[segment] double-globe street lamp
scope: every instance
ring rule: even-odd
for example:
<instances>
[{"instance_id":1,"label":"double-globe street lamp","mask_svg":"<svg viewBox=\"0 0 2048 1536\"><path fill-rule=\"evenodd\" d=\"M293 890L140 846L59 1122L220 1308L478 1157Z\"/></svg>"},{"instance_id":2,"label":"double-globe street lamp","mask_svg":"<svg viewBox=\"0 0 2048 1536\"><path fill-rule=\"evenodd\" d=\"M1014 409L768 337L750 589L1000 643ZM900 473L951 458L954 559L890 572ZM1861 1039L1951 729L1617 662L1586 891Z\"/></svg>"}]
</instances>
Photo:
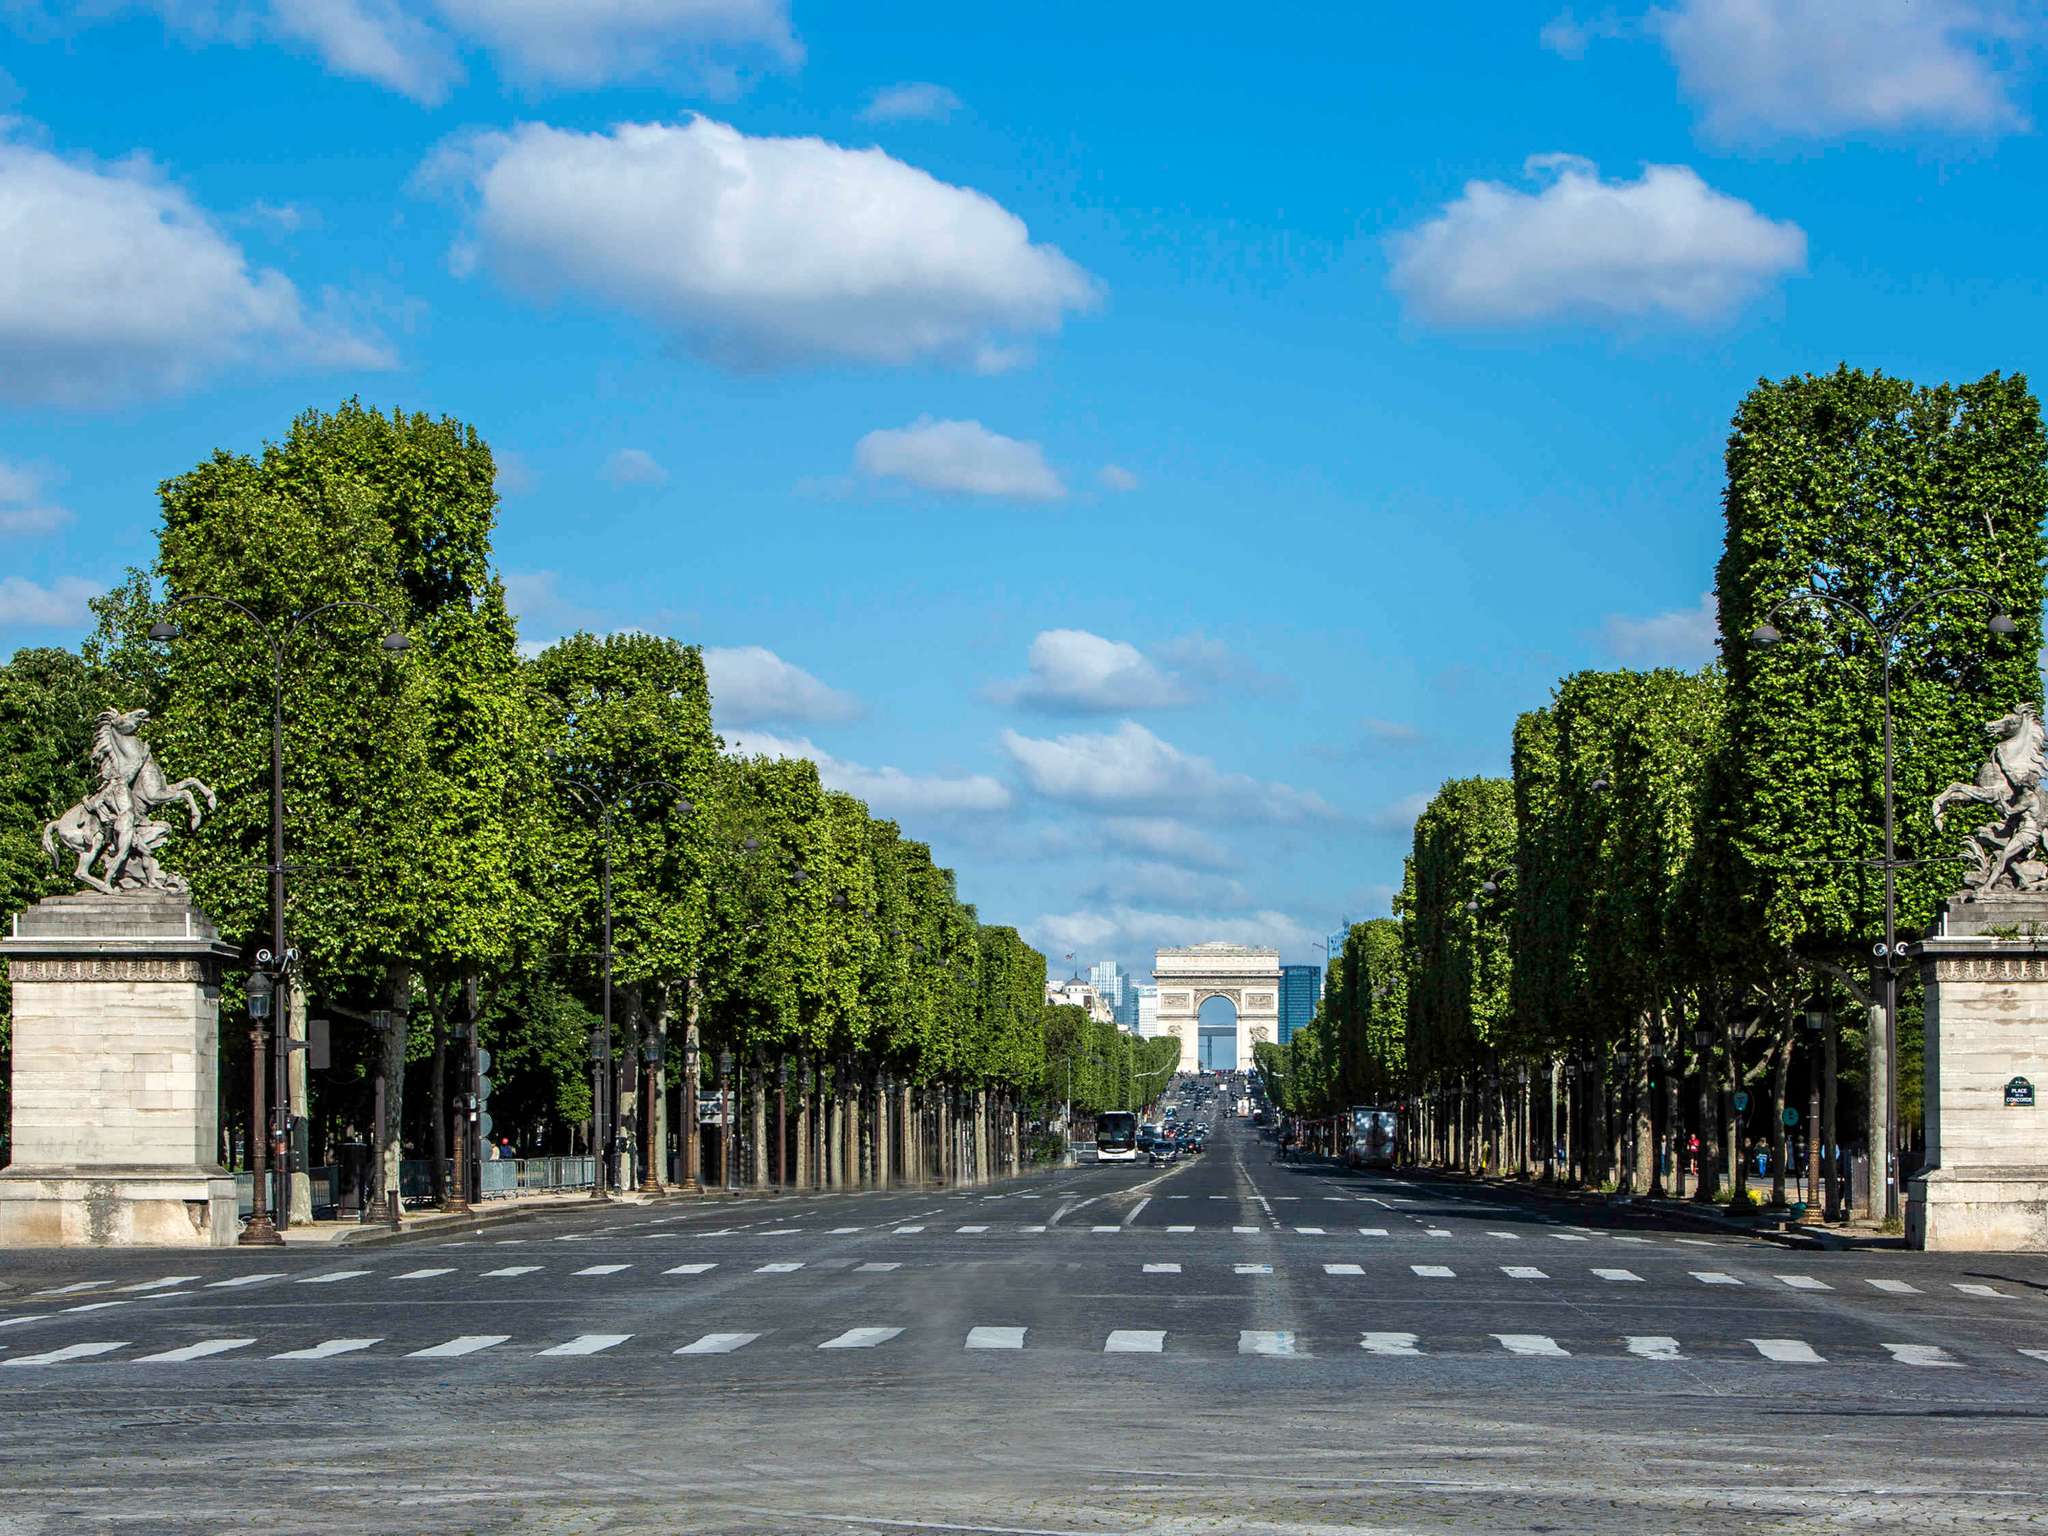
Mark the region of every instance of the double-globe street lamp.
<instances>
[{"instance_id":1,"label":"double-globe street lamp","mask_svg":"<svg viewBox=\"0 0 2048 1536\"><path fill-rule=\"evenodd\" d=\"M277 620L268 620L238 600L209 592L177 596L147 633L150 640L163 644L181 639L183 630L168 614L190 605L215 604L237 613L253 625L270 652L270 860L265 868L269 877L270 945L257 953L258 971L249 984L252 1055L251 1165L253 1188L251 1216L237 1239L246 1245L281 1244L283 1239L268 1210L266 1188L268 1173L263 1016L269 1013L282 1020L292 957L285 938L285 897L283 707L288 649L299 632L326 614L355 608L374 614L388 628L380 647L389 654L404 654L412 644L380 605L362 600L335 600ZM288 1087L278 1093L280 1174L289 1169ZM289 1185L281 1191L278 1215L284 1225L289 1225ZM288 1052L278 1051L280 1076L285 1077ZM379 1156L384 1127L378 1126Z\"/></svg>"},{"instance_id":2,"label":"double-globe street lamp","mask_svg":"<svg viewBox=\"0 0 2048 1536\"><path fill-rule=\"evenodd\" d=\"M1872 1062L1870 1134L1874 1211L1881 1205L1876 1191L1880 1172L1883 1178L1882 1213L1887 1221L1899 1216L1896 1001L1897 978L1907 948L1896 936L1896 874L1901 869L1932 862L1953 862L1953 856L1900 860L1896 855L1893 678L1900 640L1912 622L1935 605L1954 598L1975 598L1991 607L1988 632L2001 637L2015 634L2019 626L1996 598L1976 586L1954 586L1940 589L1901 606L1881 620L1847 597L1817 590L1798 590L1776 603L1748 636L1753 645L1768 649L1786 638L1773 620L1801 609L1818 610L1829 619L1861 630L1875 640L1881 665L1883 853L1881 859L1848 861L1879 866L1883 872L1884 936L1872 949L1879 975L1882 1063ZM1878 582L1880 590L1901 590L1904 580L1889 575Z\"/></svg>"}]
</instances>

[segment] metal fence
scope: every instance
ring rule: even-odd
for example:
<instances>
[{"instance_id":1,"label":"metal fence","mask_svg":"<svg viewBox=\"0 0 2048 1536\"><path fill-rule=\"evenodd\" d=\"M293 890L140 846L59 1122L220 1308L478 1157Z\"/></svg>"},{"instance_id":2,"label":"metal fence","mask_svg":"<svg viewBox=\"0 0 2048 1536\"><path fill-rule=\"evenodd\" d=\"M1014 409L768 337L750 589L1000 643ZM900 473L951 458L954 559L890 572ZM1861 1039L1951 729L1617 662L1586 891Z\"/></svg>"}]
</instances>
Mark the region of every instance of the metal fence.
<instances>
[{"instance_id":1,"label":"metal fence","mask_svg":"<svg viewBox=\"0 0 2048 1536\"><path fill-rule=\"evenodd\" d=\"M481 1163L480 1196L485 1199L508 1197L516 1194L587 1189L595 1183L597 1160L592 1156L567 1156L493 1160Z\"/></svg>"}]
</instances>

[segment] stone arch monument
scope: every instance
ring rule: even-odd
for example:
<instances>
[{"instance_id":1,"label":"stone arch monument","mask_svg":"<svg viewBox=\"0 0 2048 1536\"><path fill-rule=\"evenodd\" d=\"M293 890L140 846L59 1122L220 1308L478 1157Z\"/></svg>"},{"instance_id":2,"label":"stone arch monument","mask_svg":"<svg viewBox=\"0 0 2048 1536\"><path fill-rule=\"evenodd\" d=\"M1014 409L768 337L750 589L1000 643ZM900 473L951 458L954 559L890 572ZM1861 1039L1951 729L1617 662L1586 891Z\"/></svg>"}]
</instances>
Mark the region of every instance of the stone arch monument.
<instances>
[{"instance_id":1,"label":"stone arch monument","mask_svg":"<svg viewBox=\"0 0 2048 1536\"><path fill-rule=\"evenodd\" d=\"M1251 1067L1253 1044L1278 1038L1278 1002L1281 973L1278 949L1210 941L1192 946L1160 949L1155 956L1154 979L1159 989L1157 1020L1160 1031L1179 1040L1181 1071L1191 1073L1200 1070L1198 1016L1203 1003L1213 997L1225 997L1237 1011L1235 1063L1240 1070Z\"/></svg>"}]
</instances>

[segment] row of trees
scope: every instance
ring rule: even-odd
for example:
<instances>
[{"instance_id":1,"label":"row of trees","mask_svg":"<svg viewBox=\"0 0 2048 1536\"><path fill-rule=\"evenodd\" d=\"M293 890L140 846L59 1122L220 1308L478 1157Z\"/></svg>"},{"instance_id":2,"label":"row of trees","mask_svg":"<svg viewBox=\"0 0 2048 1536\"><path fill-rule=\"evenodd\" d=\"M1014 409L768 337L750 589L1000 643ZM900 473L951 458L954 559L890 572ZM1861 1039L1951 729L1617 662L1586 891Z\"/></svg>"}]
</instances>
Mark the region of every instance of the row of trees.
<instances>
[{"instance_id":1,"label":"row of trees","mask_svg":"<svg viewBox=\"0 0 2048 1536\"><path fill-rule=\"evenodd\" d=\"M291 1031L303 1036L309 1009L333 1021L333 1061L306 1105L316 1145L368 1134L395 1190L402 1151L444 1152L459 1040L473 1034L494 1054L492 1116L522 1151L586 1145L597 1093L643 1147L662 1147L688 1062L708 1086L729 1054L748 1093L757 1170L793 1176L805 1150L836 1180L889 1168L986 1169L1016 1157L1020 1115L1069 1092L1082 1107L1126 1106L1148 1055L1043 1003L1044 960L1010 928L982 923L927 847L852 796L824 788L812 763L725 755L699 650L653 634L577 635L524 655L490 554L496 502L491 452L474 429L451 419L378 412L351 401L333 414L308 413L257 456L222 452L163 485L159 560L96 604L97 629L80 651L21 651L0 673L0 903L12 910L64 886L35 847L39 824L85 793L92 717L104 705L150 710L147 734L165 767L213 785L221 801L200 831L176 835L166 859L249 960L268 934L269 710L273 681L284 695L289 942L294 948ZM803 1127L784 1145L765 1147L767 1093L783 1069ZM608 909L616 1050L593 1064ZM385 1123L372 1126L371 1082L386 1083ZM168 616L179 630L167 644L149 635ZM393 629L411 642L401 654L379 643Z\"/></svg>"},{"instance_id":2,"label":"row of trees","mask_svg":"<svg viewBox=\"0 0 2048 1536\"><path fill-rule=\"evenodd\" d=\"M1322 1011L1282 1063L1303 1113L1394 1097L1408 1101L1418 1146L1455 1164L1526 1169L1532 1156L1581 1177L1649 1188L1667 1171L1682 1183L1686 1138L1701 1137L1704 1169L1740 1170L1750 1141L1773 1143L1774 1195L1783 1197L1787 1102L1795 1085L1824 1090L1823 1143L1886 1146L1885 1081L1896 1067L1902 1120L1918 1118L1919 1027L1912 968L1898 969L1897 1061L1888 1059L1882 1009L1885 865L1884 696L1891 696L1896 788L1896 909L1902 939L1924 932L1959 881L1968 816L1936 831L1928 804L1948 784L1972 779L1988 745L1983 723L2038 699L2048 453L2037 403L2020 377L1932 388L1849 370L1758 385L1738 409L1727 449L1726 544L1717 574L1720 662L1703 670L1593 671L1568 676L1513 728L1510 775L1449 780L1418 819L1394 918L1358 924L1330 968Z\"/></svg>"}]
</instances>

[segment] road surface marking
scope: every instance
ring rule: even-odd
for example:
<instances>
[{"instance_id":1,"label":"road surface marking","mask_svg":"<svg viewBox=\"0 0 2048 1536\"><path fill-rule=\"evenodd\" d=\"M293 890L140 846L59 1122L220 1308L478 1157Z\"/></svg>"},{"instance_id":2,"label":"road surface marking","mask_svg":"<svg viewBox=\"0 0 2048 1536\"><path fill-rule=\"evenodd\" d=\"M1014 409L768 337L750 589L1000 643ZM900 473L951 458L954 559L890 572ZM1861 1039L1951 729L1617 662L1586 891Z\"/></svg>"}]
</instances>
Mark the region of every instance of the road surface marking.
<instances>
[{"instance_id":1,"label":"road surface marking","mask_svg":"<svg viewBox=\"0 0 2048 1536\"><path fill-rule=\"evenodd\" d=\"M1381 1355L1404 1356L1418 1356L1422 1353L1417 1346L1419 1337L1413 1333L1391 1332L1364 1332L1361 1339L1361 1347L1365 1352Z\"/></svg>"},{"instance_id":2,"label":"road surface marking","mask_svg":"<svg viewBox=\"0 0 2048 1536\"><path fill-rule=\"evenodd\" d=\"M1868 1280L1868 1284L1881 1291L1892 1294L1921 1294L1918 1288L1902 1280L1878 1278Z\"/></svg>"},{"instance_id":3,"label":"road surface marking","mask_svg":"<svg viewBox=\"0 0 2048 1536\"><path fill-rule=\"evenodd\" d=\"M1679 1351L1678 1340L1667 1336L1629 1336L1626 1341L1629 1353L1642 1358L1669 1361L1678 1361L1685 1358Z\"/></svg>"},{"instance_id":4,"label":"road surface marking","mask_svg":"<svg viewBox=\"0 0 2048 1536\"><path fill-rule=\"evenodd\" d=\"M1151 1197L1147 1196L1140 1199L1132 1208L1130 1212L1126 1215L1121 1224L1127 1227L1133 1223L1139 1214L1151 1202Z\"/></svg>"},{"instance_id":5,"label":"road surface marking","mask_svg":"<svg viewBox=\"0 0 2048 1536\"><path fill-rule=\"evenodd\" d=\"M1805 1291L1828 1291L1834 1289L1824 1282L1808 1275L1776 1275L1777 1279L1789 1288Z\"/></svg>"},{"instance_id":6,"label":"road surface marking","mask_svg":"<svg viewBox=\"0 0 2048 1536\"><path fill-rule=\"evenodd\" d=\"M1570 1233L1558 1232L1550 1234L1557 1240L1575 1242L1583 1242L1589 1240L1584 1236Z\"/></svg>"},{"instance_id":7,"label":"road surface marking","mask_svg":"<svg viewBox=\"0 0 2048 1536\"><path fill-rule=\"evenodd\" d=\"M1324 1228L1315 1226L1297 1226L1294 1230L1301 1235L1327 1235Z\"/></svg>"},{"instance_id":8,"label":"road surface marking","mask_svg":"<svg viewBox=\"0 0 2048 1536\"><path fill-rule=\"evenodd\" d=\"M274 1360L321 1360L366 1349L382 1341L376 1338L340 1338L325 1341L309 1348L276 1354L268 1358Z\"/></svg>"},{"instance_id":9,"label":"road surface marking","mask_svg":"<svg viewBox=\"0 0 2048 1536\"><path fill-rule=\"evenodd\" d=\"M1452 1236L1451 1230L1439 1228L1426 1228L1424 1235L1434 1238L1447 1238Z\"/></svg>"},{"instance_id":10,"label":"road surface marking","mask_svg":"<svg viewBox=\"0 0 2048 1536\"><path fill-rule=\"evenodd\" d=\"M1743 1282L1731 1275L1723 1272L1691 1272L1694 1278L1704 1284L1724 1286L1741 1286Z\"/></svg>"},{"instance_id":11,"label":"road surface marking","mask_svg":"<svg viewBox=\"0 0 2048 1536\"><path fill-rule=\"evenodd\" d=\"M708 1334L693 1342L674 1351L675 1355L694 1355L731 1353L758 1339L759 1333L722 1332Z\"/></svg>"},{"instance_id":12,"label":"road surface marking","mask_svg":"<svg viewBox=\"0 0 2048 1536\"><path fill-rule=\"evenodd\" d=\"M127 1346L125 1341L76 1343L40 1354L25 1356L1 1362L0 1366L11 1367L34 1366L64 1363L73 1360L106 1354Z\"/></svg>"},{"instance_id":13,"label":"road surface marking","mask_svg":"<svg viewBox=\"0 0 2048 1536\"><path fill-rule=\"evenodd\" d=\"M663 1272L669 1275L693 1275L705 1273L717 1267L715 1263L709 1262L701 1262L678 1265Z\"/></svg>"},{"instance_id":14,"label":"road surface marking","mask_svg":"<svg viewBox=\"0 0 2048 1536\"><path fill-rule=\"evenodd\" d=\"M1803 1341L1794 1339L1751 1339L1750 1342L1764 1358L1781 1363L1823 1363L1823 1358L1815 1352L1811 1346Z\"/></svg>"},{"instance_id":15,"label":"road surface marking","mask_svg":"<svg viewBox=\"0 0 2048 1536\"><path fill-rule=\"evenodd\" d=\"M295 1283L306 1284L328 1284L365 1276L372 1272L367 1270L348 1270L303 1278Z\"/></svg>"},{"instance_id":16,"label":"road surface marking","mask_svg":"<svg viewBox=\"0 0 2048 1536\"><path fill-rule=\"evenodd\" d=\"M904 1329L897 1327L858 1327L847 1330L833 1338L820 1344L819 1349L850 1349L871 1348L889 1341L902 1333Z\"/></svg>"},{"instance_id":17,"label":"road surface marking","mask_svg":"<svg viewBox=\"0 0 2048 1536\"><path fill-rule=\"evenodd\" d=\"M905 1225L894 1228L894 1235L910 1235L925 1232L925 1227L921 1225Z\"/></svg>"},{"instance_id":18,"label":"road surface marking","mask_svg":"<svg viewBox=\"0 0 2048 1536\"><path fill-rule=\"evenodd\" d=\"M875 1273L892 1271L901 1267L900 1263L892 1261L865 1262L854 1267L856 1272L871 1272Z\"/></svg>"},{"instance_id":19,"label":"road surface marking","mask_svg":"<svg viewBox=\"0 0 2048 1536\"><path fill-rule=\"evenodd\" d=\"M1433 1265L1410 1265L1411 1270L1418 1276L1425 1278L1455 1278L1455 1271L1447 1266Z\"/></svg>"},{"instance_id":20,"label":"road surface marking","mask_svg":"<svg viewBox=\"0 0 2048 1536\"><path fill-rule=\"evenodd\" d=\"M206 1288L235 1288L260 1283L280 1277L278 1273L268 1273L240 1276L220 1281L210 1282Z\"/></svg>"},{"instance_id":21,"label":"road surface marking","mask_svg":"<svg viewBox=\"0 0 2048 1536\"><path fill-rule=\"evenodd\" d=\"M1183 1271L1181 1264L1174 1262L1168 1263L1144 1263L1142 1272L1148 1274L1179 1274Z\"/></svg>"},{"instance_id":22,"label":"road surface marking","mask_svg":"<svg viewBox=\"0 0 2048 1536\"><path fill-rule=\"evenodd\" d=\"M1373 1227L1360 1227L1357 1232L1362 1236L1381 1237L1388 1237L1388 1229Z\"/></svg>"},{"instance_id":23,"label":"road surface marking","mask_svg":"<svg viewBox=\"0 0 2048 1536\"><path fill-rule=\"evenodd\" d=\"M758 1266L754 1272L761 1274L782 1274L796 1272L805 1267L805 1261L774 1261Z\"/></svg>"},{"instance_id":24,"label":"road surface marking","mask_svg":"<svg viewBox=\"0 0 2048 1536\"><path fill-rule=\"evenodd\" d=\"M1545 1280L1549 1278L1546 1273L1539 1268L1528 1266L1500 1266L1502 1272L1511 1278L1526 1280Z\"/></svg>"},{"instance_id":25,"label":"road surface marking","mask_svg":"<svg viewBox=\"0 0 2048 1536\"><path fill-rule=\"evenodd\" d=\"M1046 1225L1027 1225L1019 1228L1019 1231L1023 1233L1042 1234L1047 1231Z\"/></svg>"},{"instance_id":26,"label":"road surface marking","mask_svg":"<svg viewBox=\"0 0 2048 1536\"><path fill-rule=\"evenodd\" d=\"M1885 1343L1880 1346L1890 1353L1899 1364L1924 1367L1950 1367L1959 1368L1961 1364L1940 1347L1932 1345Z\"/></svg>"},{"instance_id":27,"label":"road surface marking","mask_svg":"<svg viewBox=\"0 0 2048 1536\"><path fill-rule=\"evenodd\" d=\"M517 1265L504 1267L484 1272L481 1278L507 1278L538 1271L541 1267L536 1265Z\"/></svg>"},{"instance_id":28,"label":"road surface marking","mask_svg":"<svg viewBox=\"0 0 2048 1536\"><path fill-rule=\"evenodd\" d=\"M1613 1240L1618 1243L1628 1243L1646 1245L1650 1243L1649 1239L1640 1236L1622 1235L1615 1235Z\"/></svg>"},{"instance_id":29,"label":"road surface marking","mask_svg":"<svg viewBox=\"0 0 2048 1536\"><path fill-rule=\"evenodd\" d=\"M1287 1331L1240 1330L1238 1353L1245 1354L1292 1357L1298 1355L1295 1332Z\"/></svg>"},{"instance_id":30,"label":"road surface marking","mask_svg":"<svg viewBox=\"0 0 2048 1536\"><path fill-rule=\"evenodd\" d=\"M1952 1282L1954 1288L1962 1293L1975 1296L2004 1298L2009 1299L2009 1294L1987 1284L1976 1283Z\"/></svg>"},{"instance_id":31,"label":"road surface marking","mask_svg":"<svg viewBox=\"0 0 2048 1536\"><path fill-rule=\"evenodd\" d=\"M962 1234L984 1234L990 1229L985 1225L966 1225L958 1228L958 1232Z\"/></svg>"},{"instance_id":32,"label":"road surface marking","mask_svg":"<svg viewBox=\"0 0 2048 1536\"><path fill-rule=\"evenodd\" d=\"M107 1286L111 1282L106 1279L94 1279L42 1290L33 1294L39 1297L68 1295L88 1291Z\"/></svg>"},{"instance_id":33,"label":"road surface marking","mask_svg":"<svg viewBox=\"0 0 2048 1536\"><path fill-rule=\"evenodd\" d=\"M768 1229L756 1235L773 1236L798 1235L802 1229L797 1227L784 1227L782 1228Z\"/></svg>"},{"instance_id":34,"label":"road surface marking","mask_svg":"<svg viewBox=\"0 0 2048 1536\"><path fill-rule=\"evenodd\" d=\"M596 1354L612 1348L630 1339L633 1335L588 1334L576 1337L563 1343L540 1351L537 1357L561 1356L583 1356Z\"/></svg>"},{"instance_id":35,"label":"road surface marking","mask_svg":"<svg viewBox=\"0 0 2048 1536\"><path fill-rule=\"evenodd\" d=\"M2048 1349L2026 1348L2020 1348L2017 1352L2030 1358L2048 1362Z\"/></svg>"},{"instance_id":36,"label":"road surface marking","mask_svg":"<svg viewBox=\"0 0 2048 1536\"><path fill-rule=\"evenodd\" d=\"M406 1281L433 1278L455 1272L452 1268L424 1268L400 1274L393 1277L394 1281Z\"/></svg>"},{"instance_id":37,"label":"road surface marking","mask_svg":"<svg viewBox=\"0 0 2048 1536\"><path fill-rule=\"evenodd\" d=\"M600 1276L614 1274L633 1267L630 1263L617 1263L590 1266L573 1272L577 1276Z\"/></svg>"},{"instance_id":38,"label":"road surface marking","mask_svg":"<svg viewBox=\"0 0 2048 1536\"><path fill-rule=\"evenodd\" d=\"M1335 1276L1339 1275L1352 1276L1363 1275L1364 1271L1361 1265L1353 1263L1324 1263L1323 1268L1326 1274Z\"/></svg>"},{"instance_id":39,"label":"road surface marking","mask_svg":"<svg viewBox=\"0 0 2048 1536\"><path fill-rule=\"evenodd\" d=\"M1485 1234L1506 1240L1521 1240L1519 1234L1506 1231L1489 1231Z\"/></svg>"},{"instance_id":40,"label":"road surface marking","mask_svg":"<svg viewBox=\"0 0 2048 1536\"><path fill-rule=\"evenodd\" d=\"M1263 1230L1257 1226L1239 1225L1232 1228L1233 1234L1258 1234Z\"/></svg>"},{"instance_id":41,"label":"road surface marking","mask_svg":"<svg viewBox=\"0 0 2048 1536\"><path fill-rule=\"evenodd\" d=\"M1130 1330L1120 1329L1109 1332L1104 1347L1103 1353L1162 1353L1165 1334L1163 1330Z\"/></svg>"},{"instance_id":42,"label":"road surface marking","mask_svg":"<svg viewBox=\"0 0 2048 1536\"><path fill-rule=\"evenodd\" d=\"M843 1226L830 1229L827 1235L847 1235L859 1232L864 1228L857 1226Z\"/></svg>"},{"instance_id":43,"label":"road surface marking","mask_svg":"<svg viewBox=\"0 0 2048 1536\"><path fill-rule=\"evenodd\" d=\"M1238 1275L1270 1275L1273 1267L1269 1264L1241 1263L1233 1266L1234 1273Z\"/></svg>"},{"instance_id":44,"label":"road surface marking","mask_svg":"<svg viewBox=\"0 0 2048 1536\"><path fill-rule=\"evenodd\" d=\"M165 1276L155 1280L117 1287L118 1291L124 1293L147 1292L186 1283L200 1277L191 1275ZM364 1271L348 1273L368 1273Z\"/></svg>"},{"instance_id":45,"label":"road surface marking","mask_svg":"<svg viewBox=\"0 0 2048 1536\"><path fill-rule=\"evenodd\" d=\"M1641 1282L1642 1277L1630 1270L1621 1268L1593 1268L1592 1273L1601 1278L1613 1282Z\"/></svg>"},{"instance_id":46,"label":"road surface marking","mask_svg":"<svg viewBox=\"0 0 2048 1536\"><path fill-rule=\"evenodd\" d=\"M1192 1225L1170 1225L1165 1229L1170 1233L1192 1233L1196 1228Z\"/></svg>"},{"instance_id":47,"label":"road surface marking","mask_svg":"<svg viewBox=\"0 0 2048 1536\"><path fill-rule=\"evenodd\" d=\"M65 1313L84 1313L131 1305L136 1298L132 1298L125 1300L106 1300L76 1305L60 1309Z\"/></svg>"},{"instance_id":48,"label":"road surface marking","mask_svg":"<svg viewBox=\"0 0 2048 1536\"><path fill-rule=\"evenodd\" d=\"M1027 1330L1023 1327L979 1327L970 1328L964 1347L970 1350L1019 1350L1023 1348Z\"/></svg>"},{"instance_id":49,"label":"road surface marking","mask_svg":"<svg viewBox=\"0 0 2048 1536\"><path fill-rule=\"evenodd\" d=\"M438 1345L410 1352L405 1358L450 1358L469 1355L490 1348L508 1341L510 1336L500 1335L468 1335L457 1337Z\"/></svg>"},{"instance_id":50,"label":"road surface marking","mask_svg":"<svg viewBox=\"0 0 2048 1536\"><path fill-rule=\"evenodd\" d=\"M225 1338L207 1340L141 1357L134 1363L181 1363L244 1348L256 1342L254 1338Z\"/></svg>"},{"instance_id":51,"label":"road surface marking","mask_svg":"<svg viewBox=\"0 0 2048 1536\"><path fill-rule=\"evenodd\" d=\"M1097 1224L1090 1227L1090 1231L1096 1233L1115 1233L1122 1229L1116 1224Z\"/></svg>"},{"instance_id":52,"label":"road surface marking","mask_svg":"<svg viewBox=\"0 0 2048 1536\"><path fill-rule=\"evenodd\" d=\"M1569 1352L1560 1347L1550 1336L1523 1334L1494 1334L1495 1339L1510 1353L1520 1356L1559 1358L1568 1357Z\"/></svg>"}]
</instances>

